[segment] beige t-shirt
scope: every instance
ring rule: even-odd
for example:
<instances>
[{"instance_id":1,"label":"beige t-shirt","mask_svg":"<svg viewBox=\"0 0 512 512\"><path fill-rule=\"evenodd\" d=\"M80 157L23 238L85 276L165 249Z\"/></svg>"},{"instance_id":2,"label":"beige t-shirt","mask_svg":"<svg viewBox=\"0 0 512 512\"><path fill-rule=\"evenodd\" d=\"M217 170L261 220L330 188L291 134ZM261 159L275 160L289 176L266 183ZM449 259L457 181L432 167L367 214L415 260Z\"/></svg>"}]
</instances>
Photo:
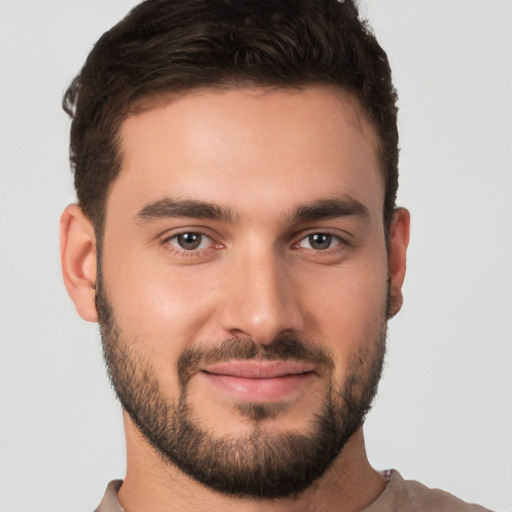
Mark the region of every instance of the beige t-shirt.
<instances>
[{"instance_id":1,"label":"beige t-shirt","mask_svg":"<svg viewBox=\"0 0 512 512\"><path fill-rule=\"evenodd\" d=\"M397 471L391 470L389 474L389 482L383 493L368 507L363 512L451 512L490 512L489 510L477 505L467 503L442 490L436 489L430 489L416 481L404 480ZM122 480L116 480L109 483L104 498L95 512L124 512L117 499L117 493L122 484Z\"/></svg>"}]
</instances>

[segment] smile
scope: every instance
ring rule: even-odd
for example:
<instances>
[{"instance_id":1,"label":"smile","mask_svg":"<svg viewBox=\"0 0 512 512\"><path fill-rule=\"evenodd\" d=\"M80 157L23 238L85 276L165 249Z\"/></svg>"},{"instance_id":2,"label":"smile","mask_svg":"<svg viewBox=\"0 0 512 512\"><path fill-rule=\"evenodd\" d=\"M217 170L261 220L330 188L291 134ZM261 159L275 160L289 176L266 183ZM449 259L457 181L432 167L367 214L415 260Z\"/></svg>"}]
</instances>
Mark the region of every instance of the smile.
<instances>
[{"instance_id":1,"label":"smile","mask_svg":"<svg viewBox=\"0 0 512 512\"><path fill-rule=\"evenodd\" d=\"M244 401L257 402L273 402L284 400L301 391L315 376L314 364L295 361L231 361L211 365L201 369L201 375L213 386L220 391L231 396Z\"/></svg>"}]
</instances>

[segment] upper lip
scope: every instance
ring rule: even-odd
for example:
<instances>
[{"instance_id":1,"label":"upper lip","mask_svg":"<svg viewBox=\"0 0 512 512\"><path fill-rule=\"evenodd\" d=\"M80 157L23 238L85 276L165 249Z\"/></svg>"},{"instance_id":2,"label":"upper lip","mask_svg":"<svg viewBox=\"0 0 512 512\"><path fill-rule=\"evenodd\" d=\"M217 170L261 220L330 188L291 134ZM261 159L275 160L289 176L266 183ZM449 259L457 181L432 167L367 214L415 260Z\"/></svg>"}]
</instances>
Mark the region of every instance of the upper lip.
<instances>
[{"instance_id":1,"label":"upper lip","mask_svg":"<svg viewBox=\"0 0 512 512\"><path fill-rule=\"evenodd\" d=\"M254 379L268 379L301 374L310 372L314 370L315 365L311 363L299 361L286 361L254 360L232 360L234 361L216 363L202 367L202 371L212 374Z\"/></svg>"}]
</instances>

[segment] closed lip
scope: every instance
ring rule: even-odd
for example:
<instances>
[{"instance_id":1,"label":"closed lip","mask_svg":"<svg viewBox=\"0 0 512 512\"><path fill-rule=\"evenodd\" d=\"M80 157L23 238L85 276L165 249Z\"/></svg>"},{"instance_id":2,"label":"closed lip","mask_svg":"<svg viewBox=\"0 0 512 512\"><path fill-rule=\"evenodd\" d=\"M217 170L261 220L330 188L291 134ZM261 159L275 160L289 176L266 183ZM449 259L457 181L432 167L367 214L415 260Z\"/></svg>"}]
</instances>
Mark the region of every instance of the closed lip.
<instances>
[{"instance_id":1,"label":"closed lip","mask_svg":"<svg viewBox=\"0 0 512 512\"><path fill-rule=\"evenodd\" d=\"M202 371L211 374L250 379L271 379L308 373L314 371L315 365L312 363L297 361L278 361L254 360L248 361L235 360L227 362L222 362L206 366L201 368Z\"/></svg>"},{"instance_id":2,"label":"closed lip","mask_svg":"<svg viewBox=\"0 0 512 512\"><path fill-rule=\"evenodd\" d=\"M313 378L315 365L307 362L295 361L233 360L205 366L201 370L201 374L206 380L210 384L224 395L228 395L238 401L253 402L272 402L290 400L299 395Z\"/></svg>"}]
</instances>

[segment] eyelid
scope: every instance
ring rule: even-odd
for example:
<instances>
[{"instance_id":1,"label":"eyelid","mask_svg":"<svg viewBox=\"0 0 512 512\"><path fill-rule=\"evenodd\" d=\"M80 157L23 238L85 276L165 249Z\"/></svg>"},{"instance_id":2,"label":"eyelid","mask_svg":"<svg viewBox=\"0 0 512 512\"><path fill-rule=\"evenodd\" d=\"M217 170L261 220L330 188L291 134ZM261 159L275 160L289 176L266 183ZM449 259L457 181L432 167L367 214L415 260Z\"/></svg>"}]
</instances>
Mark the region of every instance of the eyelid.
<instances>
[{"instance_id":1,"label":"eyelid","mask_svg":"<svg viewBox=\"0 0 512 512\"><path fill-rule=\"evenodd\" d=\"M166 239L166 243L168 243L176 247L177 250L182 250L186 252L195 252L207 249L208 247L201 247L205 244L210 245L215 242L209 236L202 233L190 231L185 231L187 232L175 234L171 236ZM183 247L180 247L178 240L180 236L187 235L197 235L200 239L199 247L191 249L187 249Z\"/></svg>"},{"instance_id":2,"label":"eyelid","mask_svg":"<svg viewBox=\"0 0 512 512\"><path fill-rule=\"evenodd\" d=\"M198 234L211 239L215 242L216 235L209 228L202 226L187 226L181 227L182 226L174 228L168 229L164 232L159 235L158 237L161 242L164 242L181 235L189 233L192 234Z\"/></svg>"},{"instance_id":3,"label":"eyelid","mask_svg":"<svg viewBox=\"0 0 512 512\"><path fill-rule=\"evenodd\" d=\"M346 243L339 235L334 234L326 232L313 232L301 238L297 244L299 247L303 242L308 241L311 236L317 235L325 235L331 237L331 240L337 242L336 244L326 249L315 249L312 247L304 247L305 249L318 251L322 252L326 252Z\"/></svg>"},{"instance_id":4,"label":"eyelid","mask_svg":"<svg viewBox=\"0 0 512 512\"><path fill-rule=\"evenodd\" d=\"M171 257L184 258L190 257L191 258L208 258L208 255L213 255L212 250L220 249L224 247L221 243L217 242L215 234L208 229L201 226L186 226L169 230L168 230L159 237L159 244ZM170 241L183 234L196 234L208 239L210 241L207 247L187 250L178 246Z\"/></svg>"},{"instance_id":5,"label":"eyelid","mask_svg":"<svg viewBox=\"0 0 512 512\"><path fill-rule=\"evenodd\" d=\"M326 229L321 228L311 228L306 230L302 230L294 235L292 239L297 240L291 245L296 245L301 242L305 239L313 235L317 234L328 235L339 240L343 244L347 245L351 245L351 240L354 238L353 235L348 232L335 228L324 228Z\"/></svg>"}]
</instances>

